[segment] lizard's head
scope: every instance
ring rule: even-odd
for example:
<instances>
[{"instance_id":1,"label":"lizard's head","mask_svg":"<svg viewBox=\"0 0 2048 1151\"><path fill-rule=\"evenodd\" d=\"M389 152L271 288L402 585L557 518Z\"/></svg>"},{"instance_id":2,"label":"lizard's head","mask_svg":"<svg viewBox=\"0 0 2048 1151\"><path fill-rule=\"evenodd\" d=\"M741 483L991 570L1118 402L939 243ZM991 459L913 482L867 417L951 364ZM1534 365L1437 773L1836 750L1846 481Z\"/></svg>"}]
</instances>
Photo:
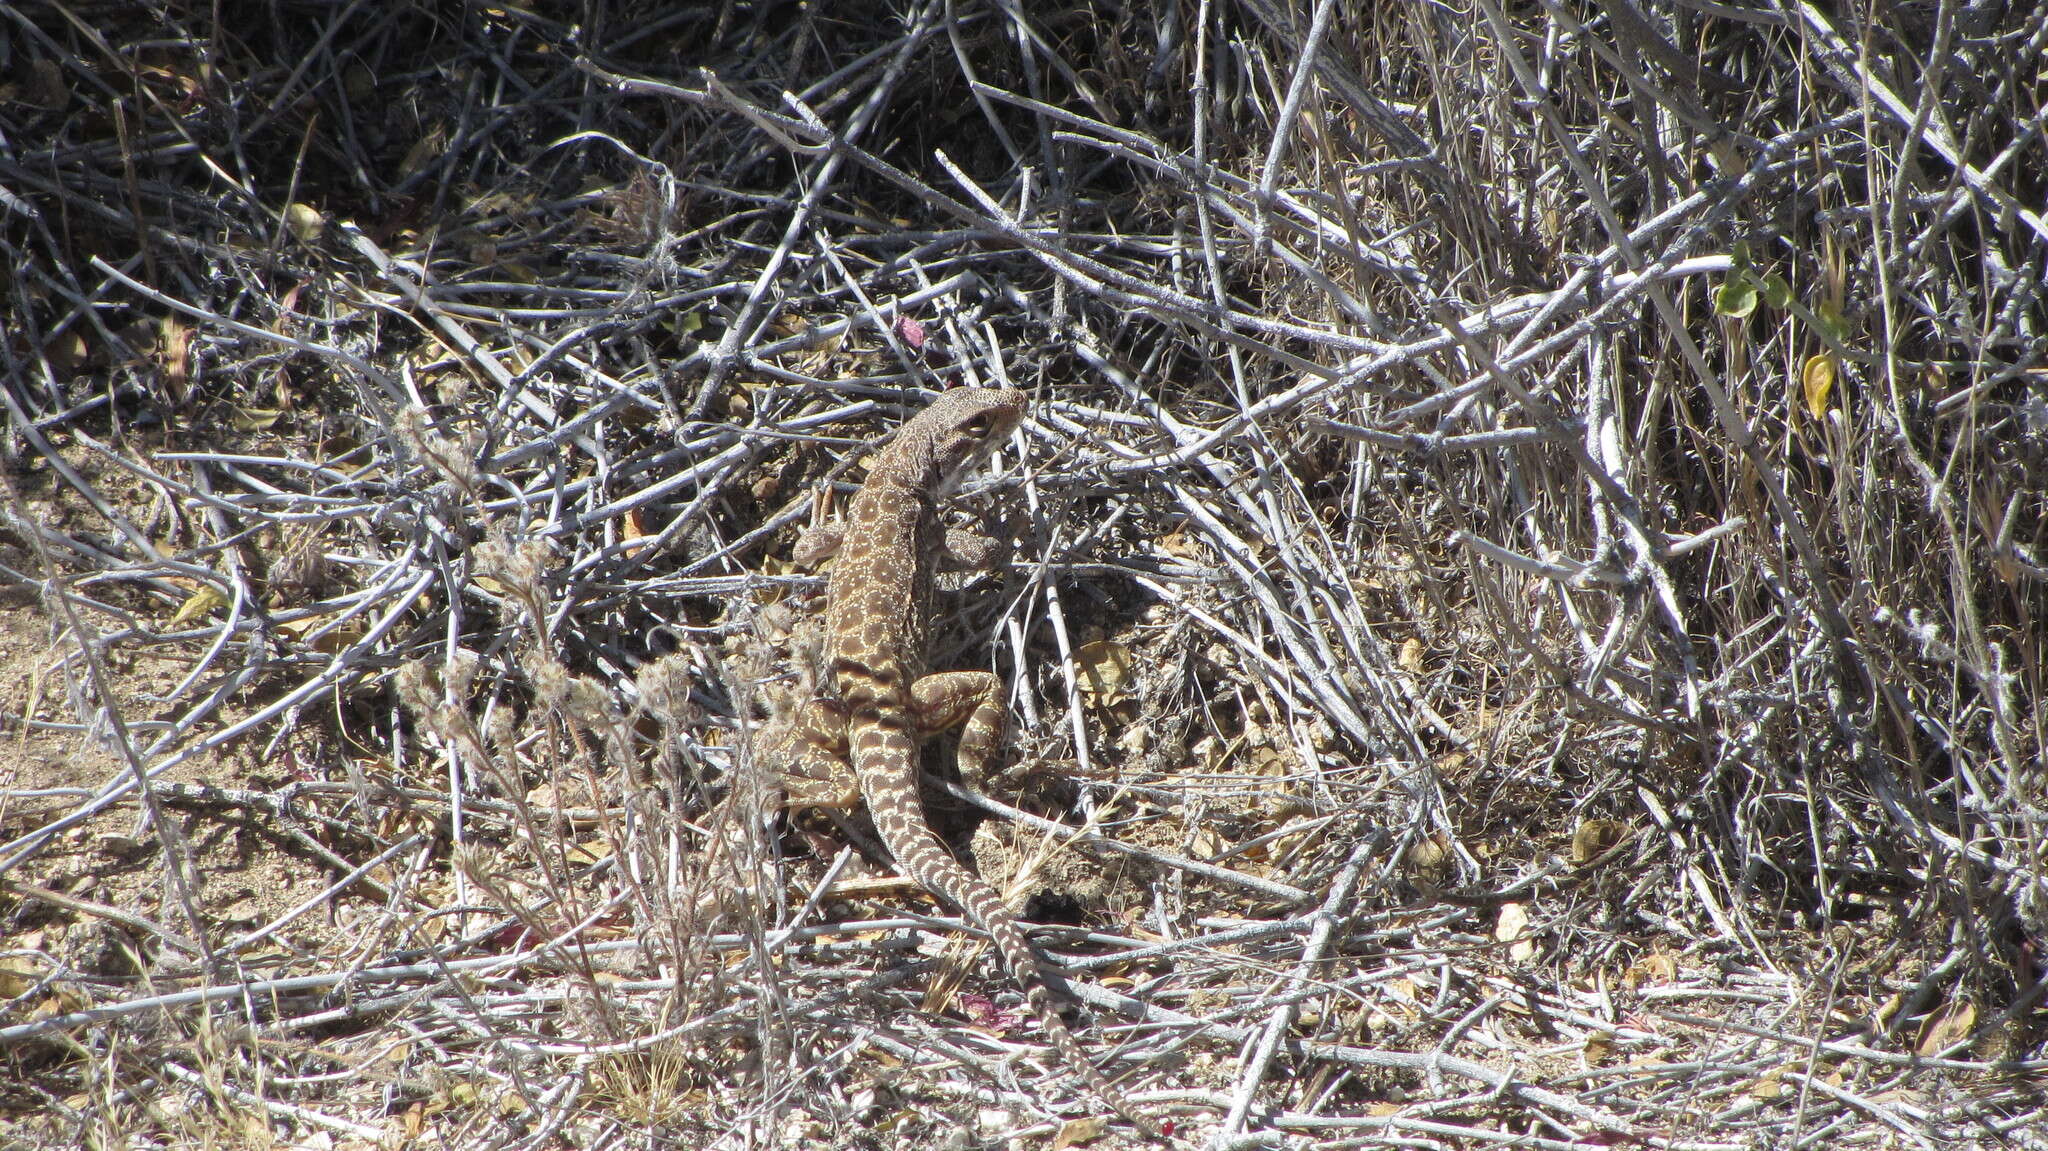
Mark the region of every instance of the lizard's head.
<instances>
[{"instance_id":1,"label":"lizard's head","mask_svg":"<svg viewBox=\"0 0 2048 1151\"><path fill-rule=\"evenodd\" d=\"M940 494L948 493L988 458L1021 422L1027 403L1025 395L1016 389L967 388L947 392L903 427L896 442L917 455Z\"/></svg>"}]
</instances>

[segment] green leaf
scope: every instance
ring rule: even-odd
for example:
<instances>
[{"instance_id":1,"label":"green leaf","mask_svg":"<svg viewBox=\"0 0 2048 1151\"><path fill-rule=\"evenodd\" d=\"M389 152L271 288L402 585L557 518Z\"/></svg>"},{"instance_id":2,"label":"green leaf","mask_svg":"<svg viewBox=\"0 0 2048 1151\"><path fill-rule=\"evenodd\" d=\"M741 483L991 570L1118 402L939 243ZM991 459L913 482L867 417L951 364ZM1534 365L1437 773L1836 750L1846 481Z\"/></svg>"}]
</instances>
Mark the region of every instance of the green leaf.
<instances>
[{"instance_id":1,"label":"green leaf","mask_svg":"<svg viewBox=\"0 0 2048 1151\"><path fill-rule=\"evenodd\" d=\"M1753 274L1744 269L1730 277L1717 292L1715 302L1716 311L1725 316L1736 318L1745 318L1752 314L1758 301L1758 281Z\"/></svg>"},{"instance_id":2,"label":"green leaf","mask_svg":"<svg viewBox=\"0 0 2048 1151\"><path fill-rule=\"evenodd\" d=\"M1825 334L1828 343L1832 346L1846 346L1848 333L1846 324L1838 308L1827 301L1822 301L1814 310L1815 318Z\"/></svg>"}]
</instances>

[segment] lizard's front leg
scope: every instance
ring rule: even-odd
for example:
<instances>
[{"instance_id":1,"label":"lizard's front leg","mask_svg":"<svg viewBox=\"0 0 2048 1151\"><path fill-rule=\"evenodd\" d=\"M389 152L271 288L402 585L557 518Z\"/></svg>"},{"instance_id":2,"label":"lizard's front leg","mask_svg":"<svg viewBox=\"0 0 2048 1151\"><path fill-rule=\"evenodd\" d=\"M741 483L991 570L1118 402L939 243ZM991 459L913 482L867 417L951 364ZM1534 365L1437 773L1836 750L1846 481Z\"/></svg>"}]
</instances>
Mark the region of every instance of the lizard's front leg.
<instances>
[{"instance_id":1,"label":"lizard's front leg","mask_svg":"<svg viewBox=\"0 0 2048 1151\"><path fill-rule=\"evenodd\" d=\"M989 766L999 746L1007 722L1002 700L1002 680L988 672L957 671L931 674L918 679L912 686L911 704L920 737L928 737L958 726L961 730L956 760L964 780L978 788L990 779Z\"/></svg>"}]
</instances>

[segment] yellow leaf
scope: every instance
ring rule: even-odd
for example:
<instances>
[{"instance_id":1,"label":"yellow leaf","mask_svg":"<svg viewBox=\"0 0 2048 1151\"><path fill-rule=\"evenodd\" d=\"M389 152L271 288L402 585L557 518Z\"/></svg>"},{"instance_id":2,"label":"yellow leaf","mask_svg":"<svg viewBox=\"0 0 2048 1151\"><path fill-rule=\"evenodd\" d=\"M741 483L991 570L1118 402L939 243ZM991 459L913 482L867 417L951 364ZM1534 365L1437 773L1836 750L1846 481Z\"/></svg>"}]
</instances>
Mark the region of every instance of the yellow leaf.
<instances>
[{"instance_id":1,"label":"yellow leaf","mask_svg":"<svg viewBox=\"0 0 2048 1151\"><path fill-rule=\"evenodd\" d=\"M1825 418L1837 374L1837 368L1833 356L1826 354L1811 355L1805 362L1801 374L1807 410L1817 420Z\"/></svg>"},{"instance_id":2,"label":"yellow leaf","mask_svg":"<svg viewBox=\"0 0 2048 1151\"><path fill-rule=\"evenodd\" d=\"M175 628L187 625L202 619L216 610L227 606L230 601L226 595L211 585L205 585L193 593L180 607L169 622L170 627Z\"/></svg>"},{"instance_id":3,"label":"yellow leaf","mask_svg":"<svg viewBox=\"0 0 2048 1151\"><path fill-rule=\"evenodd\" d=\"M246 433L267 430L277 423L283 413L278 409L256 408L236 409L231 418L231 425L235 430Z\"/></svg>"}]
</instances>

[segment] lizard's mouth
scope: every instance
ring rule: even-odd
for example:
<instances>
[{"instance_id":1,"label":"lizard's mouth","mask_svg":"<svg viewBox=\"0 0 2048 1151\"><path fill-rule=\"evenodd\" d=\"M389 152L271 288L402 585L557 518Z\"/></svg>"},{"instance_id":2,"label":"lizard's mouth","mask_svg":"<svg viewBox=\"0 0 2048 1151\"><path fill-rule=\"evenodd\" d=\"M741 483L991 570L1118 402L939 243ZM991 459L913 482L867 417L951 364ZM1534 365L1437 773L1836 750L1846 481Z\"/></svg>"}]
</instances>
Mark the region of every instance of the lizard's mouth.
<instances>
[{"instance_id":1,"label":"lizard's mouth","mask_svg":"<svg viewBox=\"0 0 2048 1151\"><path fill-rule=\"evenodd\" d=\"M938 497L943 499L956 493L968 477L983 468L996 451L997 443L990 441L978 447L942 478L938 488Z\"/></svg>"}]
</instances>

